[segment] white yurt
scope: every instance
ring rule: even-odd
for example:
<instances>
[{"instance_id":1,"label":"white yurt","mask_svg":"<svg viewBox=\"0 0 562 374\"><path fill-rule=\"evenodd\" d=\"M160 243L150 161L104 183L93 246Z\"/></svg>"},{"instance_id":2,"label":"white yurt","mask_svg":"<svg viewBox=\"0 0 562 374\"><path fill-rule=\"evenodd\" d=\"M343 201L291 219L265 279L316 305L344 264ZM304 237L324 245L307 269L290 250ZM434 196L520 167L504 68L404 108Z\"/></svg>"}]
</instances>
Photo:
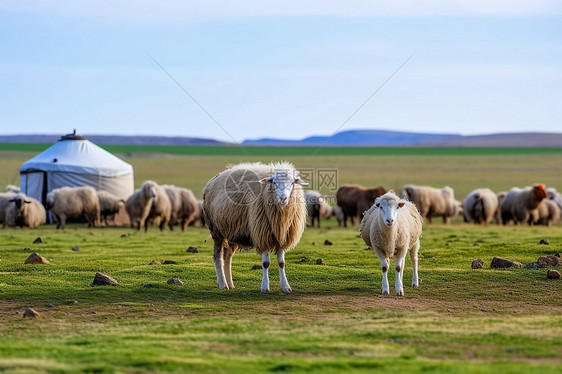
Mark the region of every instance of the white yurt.
<instances>
[{"instance_id":1,"label":"white yurt","mask_svg":"<svg viewBox=\"0 0 562 374\"><path fill-rule=\"evenodd\" d=\"M125 200L134 192L134 176L132 166L84 138L76 135L76 129L73 134L62 136L60 140L49 148L23 164L20 169L20 190L27 195L37 199L45 205L47 193L54 189L67 186L73 187L78 186L91 186L99 191L103 190Z\"/></svg>"}]
</instances>

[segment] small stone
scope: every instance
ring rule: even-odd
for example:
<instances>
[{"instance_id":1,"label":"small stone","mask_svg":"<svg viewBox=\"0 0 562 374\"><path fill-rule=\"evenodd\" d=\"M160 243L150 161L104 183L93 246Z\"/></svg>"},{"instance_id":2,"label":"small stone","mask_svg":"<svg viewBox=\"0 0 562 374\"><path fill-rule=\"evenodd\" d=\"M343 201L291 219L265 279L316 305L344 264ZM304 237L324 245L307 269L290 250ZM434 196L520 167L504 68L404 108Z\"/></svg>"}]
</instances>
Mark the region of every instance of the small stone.
<instances>
[{"instance_id":1,"label":"small stone","mask_svg":"<svg viewBox=\"0 0 562 374\"><path fill-rule=\"evenodd\" d=\"M47 304L46 307L51 308L55 307L54 306L53 304Z\"/></svg>"},{"instance_id":2,"label":"small stone","mask_svg":"<svg viewBox=\"0 0 562 374\"><path fill-rule=\"evenodd\" d=\"M540 244L545 245L549 245L550 243L549 244L549 239L547 238L543 238L545 239L541 239L539 243Z\"/></svg>"},{"instance_id":3,"label":"small stone","mask_svg":"<svg viewBox=\"0 0 562 374\"><path fill-rule=\"evenodd\" d=\"M153 287L153 285L151 284L143 284L143 287L148 288Z\"/></svg>"},{"instance_id":4,"label":"small stone","mask_svg":"<svg viewBox=\"0 0 562 374\"><path fill-rule=\"evenodd\" d=\"M546 256L542 256L538 258L537 263L542 266L552 267L561 265L560 264L560 258L557 257L553 255L550 255Z\"/></svg>"},{"instance_id":5,"label":"small stone","mask_svg":"<svg viewBox=\"0 0 562 374\"><path fill-rule=\"evenodd\" d=\"M148 265L161 265L163 264L159 261L153 261Z\"/></svg>"},{"instance_id":6,"label":"small stone","mask_svg":"<svg viewBox=\"0 0 562 374\"><path fill-rule=\"evenodd\" d=\"M517 267L519 268L523 266L522 263L516 261L512 261L510 260L497 257L494 257L491 263L491 268L502 268Z\"/></svg>"},{"instance_id":7,"label":"small stone","mask_svg":"<svg viewBox=\"0 0 562 374\"><path fill-rule=\"evenodd\" d=\"M524 266L524 268L531 269L537 269L541 268L541 264L540 266L537 262L532 262L534 263L529 263Z\"/></svg>"},{"instance_id":8,"label":"small stone","mask_svg":"<svg viewBox=\"0 0 562 374\"><path fill-rule=\"evenodd\" d=\"M22 251L29 251L32 249L27 247L22 249L24 250Z\"/></svg>"},{"instance_id":9,"label":"small stone","mask_svg":"<svg viewBox=\"0 0 562 374\"><path fill-rule=\"evenodd\" d=\"M198 248L194 246L190 246L186 251L186 252L191 253L199 253L199 252Z\"/></svg>"},{"instance_id":10,"label":"small stone","mask_svg":"<svg viewBox=\"0 0 562 374\"><path fill-rule=\"evenodd\" d=\"M76 246L72 248L72 251L79 251L80 250L79 247Z\"/></svg>"},{"instance_id":11,"label":"small stone","mask_svg":"<svg viewBox=\"0 0 562 374\"><path fill-rule=\"evenodd\" d=\"M167 284L174 285L182 286L185 284L178 278L170 278L167 282Z\"/></svg>"},{"instance_id":12,"label":"small stone","mask_svg":"<svg viewBox=\"0 0 562 374\"><path fill-rule=\"evenodd\" d=\"M473 245L474 246L481 246L482 244L483 243L476 241L478 242L474 242Z\"/></svg>"},{"instance_id":13,"label":"small stone","mask_svg":"<svg viewBox=\"0 0 562 374\"><path fill-rule=\"evenodd\" d=\"M49 264L50 262L42 256L39 254L34 252L25 260L24 264Z\"/></svg>"},{"instance_id":14,"label":"small stone","mask_svg":"<svg viewBox=\"0 0 562 374\"><path fill-rule=\"evenodd\" d=\"M177 264L177 262L173 260L165 260L162 264L166 265L173 264Z\"/></svg>"},{"instance_id":15,"label":"small stone","mask_svg":"<svg viewBox=\"0 0 562 374\"><path fill-rule=\"evenodd\" d=\"M122 238L127 237L131 234L121 234L120 238L121 237Z\"/></svg>"},{"instance_id":16,"label":"small stone","mask_svg":"<svg viewBox=\"0 0 562 374\"><path fill-rule=\"evenodd\" d=\"M483 260L481 259L477 259L472 262L472 269L483 269L485 264Z\"/></svg>"},{"instance_id":17,"label":"small stone","mask_svg":"<svg viewBox=\"0 0 562 374\"><path fill-rule=\"evenodd\" d=\"M41 237L37 237L33 242L33 244L42 244L43 242L43 241Z\"/></svg>"},{"instance_id":18,"label":"small stone","mask_svg":"<svg viewBox=\"0 0 562 374\"><path fill-rule=\"evenodd\" d=\"M33 309L31 308L26 308L23 314L23 317L31 318L35 318L40 316L40 314Z\"/></svg>"},{"instance_id":19,"label":"small stone","mask_svg":"<svg viewBox=\"0 0 562 374\"><path fill-rule=\"evenodd\" d=\"M104 274L99 272L98 271L95 275L94 282L93 280L93 285L111 285L119 283L119 282L110 276Z\"/></svg>"},{"instance_id":20,"label":"small stone","mask_svg":"<svg viewBox=\"0 0 562 374\"><path fill-rule=\"evenodd\" d=\"M315 246L319 244L315 241L313 241L312 244L313 245Z\"/></svg>"},{"instance_id":21,"label":"small stone","mask_svg":"<svg viewBox=\"0 0 562 374\"><path fill-rule=\"evenodd\" d=\"M333 243L331 241L327 240L325 240L324 243L324 245L333 245Z\"/></svg>"},{"instance_id":22,"label":"small stone","mask_svg":"<svg viewBox=\"0 0 562 374\"><path fill-rule=\"evenodd\" d=\"M303 257L302 258L300 261L301 262L312 262L313 260L309 258Z\"/></svg>"},{"instance_id":23,"label":"small stone","mask_svg":"<svg viewBox=\"0 0 562 374\"><path fill-rule=\"evenodd\" d=\"M560 279L561 277L561 273L559 271L555 270L548 270L547 273L547 278L550 279Z\"/></svg>"},{"instance_id":24,"label":"small stone","mask_svg":"<svg viewBox=\"0 0 562 374\"><path fill-rule=\"evenodd\" d=\"M253 265L251 269L252 270L254 270L263 269L262 265Z\"/></svg>"},{"instance_id":25,"label":"small stone","mask_svg":"<svg viewBox=\"0 0 562 374\"><path fill-rule=\"evenodd\" d=\"M546 277L549 279L560 279L560 272L557 270L550 270L546 272Z\"/></svg>"},{"instance_id":26,"label":"small stone","mask_svg":"<svg viewBox=\"0 0 562 374\"><path fill-rule=\"evenodd\" d=\"M320 258L316 260L316 264L319 265L325 265L325 263L323 259L321 258Z\"/></svg>"}]
</instances>

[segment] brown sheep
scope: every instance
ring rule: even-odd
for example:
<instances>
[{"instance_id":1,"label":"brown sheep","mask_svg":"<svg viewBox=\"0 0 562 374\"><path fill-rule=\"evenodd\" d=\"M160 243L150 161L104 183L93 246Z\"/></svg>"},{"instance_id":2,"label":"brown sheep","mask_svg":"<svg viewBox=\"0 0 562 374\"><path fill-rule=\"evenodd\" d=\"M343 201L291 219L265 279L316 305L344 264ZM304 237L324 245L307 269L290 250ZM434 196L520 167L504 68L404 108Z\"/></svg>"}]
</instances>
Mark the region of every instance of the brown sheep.
<instances>
[{"instance_id":1,"label":"brown sheep","mask_svg":"<svg viewBox=\"0 0 562 374\"><path fill-rule=\"evenodd\" d=\"M343 221L344 227L347 227L347 218L349 217L353 226L354 224L354 217L360 216L360 220L364 212L368 210L372 205L376 198L386 193L387 191L384 187L380 186L372 188L366 188L360 185L347 184L341 186L336 193L337 205L342 208L343 216Z\"/></svg>"},{"instance_id":2,"label":"brown sheep","mask_svg":"<svg viewBox=\"0 0 562 374\"><path fill-rule=\"evenodd\" d=\"M136 226L139 231L142 226L146 232L150 223L158 224L162 232L170 220L171 212L171 204L167 193L154 181L147 181L126 201L126 210L129 215L132 226Z\"/></svg>"},{"instance_id":3,"label":"brown sheep","mask_svg":"<svg viewBox=\"0 0 562 374\"><path fill-rule=\"evenodd\" d=\"M171 213L169 225L170 230L173 230L173 224L180 223L182 231L185 231L188 224L194 221L199 210L196 199L192 191L188 189L174 186L172 185L163 185L161 186L168 195L171 205Z\"/></svg>"}]
</instances>

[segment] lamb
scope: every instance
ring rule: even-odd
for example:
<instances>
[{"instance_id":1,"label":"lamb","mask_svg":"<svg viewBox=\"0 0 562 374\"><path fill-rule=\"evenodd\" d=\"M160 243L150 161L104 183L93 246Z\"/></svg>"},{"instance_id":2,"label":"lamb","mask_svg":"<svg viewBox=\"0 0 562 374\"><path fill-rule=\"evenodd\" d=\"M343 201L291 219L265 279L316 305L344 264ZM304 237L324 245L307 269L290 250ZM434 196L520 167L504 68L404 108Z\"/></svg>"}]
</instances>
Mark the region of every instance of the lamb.
<instances>
[{"instance_id":1,"label":"lamb","mask_svg":"<svg viewBox=\"0 0 562 374\"><path fill-rule=\"evenodd\" d=\"M161 232L170 220L171 212L171 203L167 193L154 181L145 181L141 187L130 196L126 203L126 209L133 227L136 226L139 231L142 226L146 232L150 223L154 223L159 225Z\"/></svg>"},{"instance_id":2,"label":"lamb","mask_svg":"<svg viewBox=\"0 0 562 374\"><path fill-rule=\"evenodd\" d=\"M217 276L218 288L223 289L234 288L231 270L232 255L239 248L247 249L255 248L257 253L261 254L263 272L261 291L265 293L270 292L269 281L270 252L276 253L279 270L281 289L286 293L292 292L285 273L285 252L295 247L299 242L306 225L306 206L301 185L308 185L300 177L298 171L288 162L265 164L259 163L240 163L220 173L209 181L203 190L203 215L214 241L214 259Z\"/></svg>"},{"instance_id":3,"label":"lamb","mask_svg":"<svg viewBox=\"0 0 562 374\"><path fill-rule=\"evenodd\" d=\"M534 224L544 225L549 226L553 223L556 223L561 217L561 209L556 202L550 199L546 198L542 202L536 210L532 214L531 218Z\"/></svg>"},{"instance_id":4,"label":"lamb","mask_svg":"<svg viewBox=\"0 0 562 374\"><path fill-rule=\"evenodd\" d=\"M35 228L46 222L46 211L42 204L36 199L27 196L24 194L20 193L8 201L12 203L7 209L6 214L6 222L9 227L25 227Z\"/></svg>"},{"instance_id":5,"label":"lamb","mask_svg":"<svg viewBox=\"0 0 562 374\"><path fill-rule=\"evenodd\" d=\"M8 193L0 193L0 224L1 222L3 228L6 227L6 212L8 208L12 203L9 201L16 196L16 194L11 192L6 192Z\"/></svg>"},{"instance_id":6,"label":"lamb","mask_svg":"<svg viewBox=\"0 0 562 374\"><path fill-rule=\"evenodd\" d=\"M120 209L125 205L125 200L121 199L106 191L97 191L100 208L100 215L106 226L108 225L108 218L114 219L115 215L119 213Z\"/></svg>"},{"instance_id":7,"label":"lamb","mask_svg":"<svg viewBox=\"0 0 562 374\"><path fill-rule=\"evenodd\" d=\"M477 224L482 224L487 225L495 216L499 204L497 195L491 190L487 188L479 188L468 194L464 201L464 214L465 222L473 222Z\"/></svg>"},{"instance_id":8,"label":"lamb","mask_svg":"<svg viewBox=\"0 0 562 374\"><path fill-rule=\"evenodd\" d=\"M319 192L315 191L307 191L305 194L305 199L307 207L307 211L308 215L311 219L311 226L314 226L314 221L317 220L317 227L320 228L320 220L330 218L333 214L333 210L331 206L326 202L324 197Z\"/></svg>"},{"instance_id":9,"label":"lamb","mask_svg":"<svg viewBox=\"0 0 562 374\"><path fill-rule=\"evenodd\" d=\"M182 231L185 231L187 225L193 221L198 212L197 200L191 190L170 185L161 185L162 188L167 194L171 204L171 212L169 224L170 230L173 230L173 225L180 222Z\"/></svg>"},{"instance_id":10,"label":"lamb","mask_svg":"<svg viewBox=\"0 0 562 374\"><path fill-rule=\"evenodd\" d=\"M443 223L449 223L451 218L455 217L460 213L462 204L454 198L454 193L453 189L447 186L441 189L428 186L404 185L399 195L415 204L423 218L428 220L431 224L431 218L441 216L443 219Z\"/></svg>"},{"instance_id":11,"label":"lamb","mask_svg":"<svg viewBox=\"0 0 562 374\"><path fill-rule=\"evenodd\" d=\"M99 200L95 189L88 186L80 187L65 187L54 189L47 194L47 208L51 213L57 225L57 229L64 229L67 217L74 217L85 216L88 223L88 227L99 226L100 222L100 209Z\"/></svg>"},{"instance_id":12,"label":"lamb","mask_svg":"<svg viewBox=\"0 0 562 374\"><path fill-rule=\"evenodd\" d=\"M404 296L403 283L403 273L406 255L409 249L413 268L412 287L419 287L418 270L418 251L420 247L420 239L422 232L423 219L415 205L407 200L401 199L391 190L382 196L376 199L375 203L365 214L360 225L360 234L366 244L373 249L380 261L383 273L382 290L383 295L389 295L389 286L387 276L387 271L390 265L390 258L395 257L395 287L396 295Z\"/></svg>"},{"instance_id":13,"label":"lamb","mask_svg":"<svg viewBox=\"0 0 562 374\"><path fill-rule=\"evenodd\" d=\"M350 217L352 226L354 223L354 217L361 215L370 208L376 198L387 192L387 191L384 187L380 186L368 189L360 185L353 185L347 184L341 186L336 193L337 205L341 207L344 217L343 219L344 227L347 227L347 218Z\"/></svg>"},{"instance_id":14,"label":"lamb","mask_svg":"<svg viewBox=\"0 0 562 374\"><path fill-rule=\"evenodd\" d=\"M544 184L536 184L532 187L527 187L523 189L516 187L512 188L507 194L503 200L500 206L502 223L505 225L512 219L516 225L523 222L534 223L531 218L534 211L538 208L542 201L546 198L547 195Z\"/></svg>"},{"instance_id":15,"label":"lamb","mask_svg":"<svg viewBox=\"0 0 562 374\"><path fill-rule=\"evenodd\" d=\"M5 191L5 192L10 193L16 193L16 194L21 192L21 191L20 187L13 185L10 184L6 186Z\"/></svg>"}]
</instances>

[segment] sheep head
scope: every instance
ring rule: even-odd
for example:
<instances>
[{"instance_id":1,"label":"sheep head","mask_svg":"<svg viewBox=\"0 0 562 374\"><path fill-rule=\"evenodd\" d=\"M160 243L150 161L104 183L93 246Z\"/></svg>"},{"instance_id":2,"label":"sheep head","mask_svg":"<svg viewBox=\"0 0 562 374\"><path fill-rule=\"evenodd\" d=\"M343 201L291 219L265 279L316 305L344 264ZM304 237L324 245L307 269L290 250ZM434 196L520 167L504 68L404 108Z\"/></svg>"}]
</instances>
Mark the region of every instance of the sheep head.
<instances>
[{"instance_id":1,"label":"sheep head","mask_svg":"<svg viewBox=\"0 0 562 374\"><path fill-rule=\"evenodd\" d=\"M536 201L539 202L540 202L547 197L547 193L544 185L542 184L535 184L533 188L534 193Z\"/></svg>"},{"instance_id":2,"label":"sheep head","mask_svg":"<svg viewBox=\"0 0 562 374\"><path fill-rule=\"evenodd\" d=\"M309 184L302 180L298 174L297 170L280 170L276 170L270 177L262 178L259 182L263 184L268 184L274 188L276 193L277 201L280 205L287 205L293 189L294 184L307 185Z\"/></svg>"},{"instance_id":3,"label":"sheep head","mask_svg":"<svg viewBox=\"0 0 562 374\"><path fill-rule=\"evenodd\" d=\"M17 196L9 200L9 202L13 202L15 205L18 212L22 210L23 204L27 204L31 203L31 201L26 199L19 196Z\"/></svg>"},{"instance_id":4,"label":"sheep head","mask_svg":"<svg viewBox=\"0 0 562 374\"><path fill-rule=\"evenodd\" d=\"M405 201L394 194L393 191L390 191L375 200L375 207L381 210L381 214L380 216L387 227L392 227L396 221L398 209L404 207Z\"/></svg>"}]
</instances>

